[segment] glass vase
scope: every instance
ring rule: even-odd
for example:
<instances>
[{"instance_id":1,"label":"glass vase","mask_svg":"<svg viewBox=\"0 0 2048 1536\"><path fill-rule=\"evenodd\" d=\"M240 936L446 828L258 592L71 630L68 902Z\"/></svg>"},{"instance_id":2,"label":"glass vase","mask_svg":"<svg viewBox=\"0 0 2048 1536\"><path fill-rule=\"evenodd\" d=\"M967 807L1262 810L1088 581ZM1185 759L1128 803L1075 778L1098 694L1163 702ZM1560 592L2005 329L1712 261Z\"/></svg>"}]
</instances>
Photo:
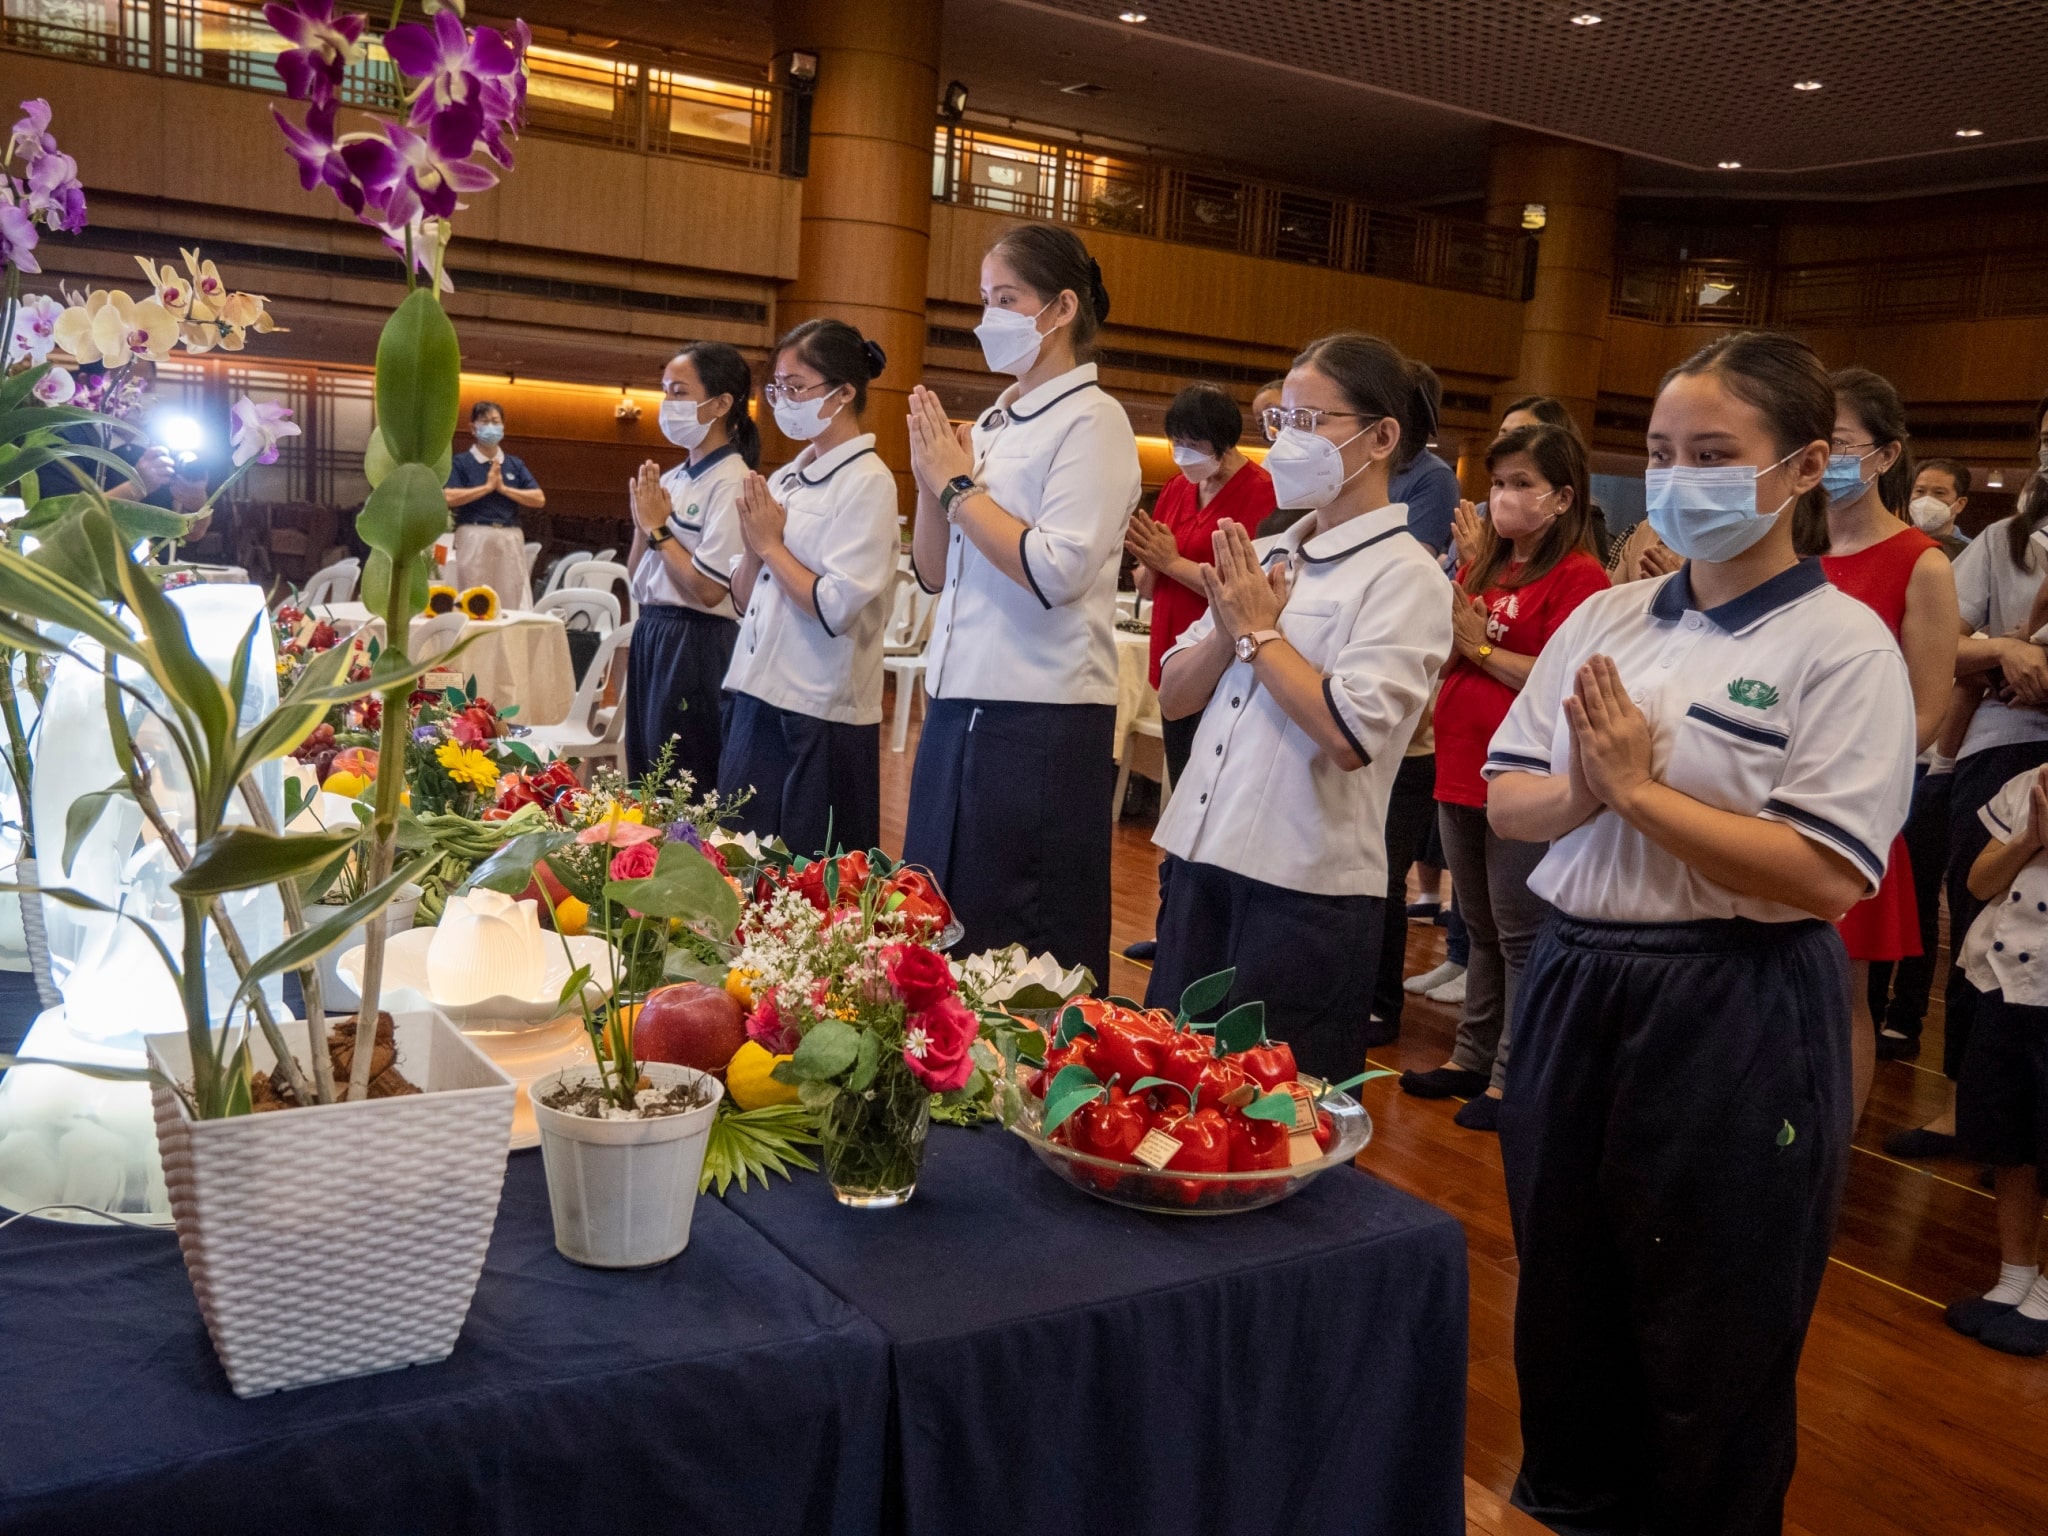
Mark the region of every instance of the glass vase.
<instances>
[{"instance_id":1,"label":"glass vase","mask_svg":"<svg viewBox=\"0 0 2048 1536\"><path fill-rule=\"evenodd\" d=\"M930 1092L899 1062L884 1066L871 1086L862 1092L841 1091L821 1115L820 1131L825 1173L840 1204L867 1209L891 1208L907 1202L914 1191L921 1167L929 1125Z\"/></svg>"}]
</instances>

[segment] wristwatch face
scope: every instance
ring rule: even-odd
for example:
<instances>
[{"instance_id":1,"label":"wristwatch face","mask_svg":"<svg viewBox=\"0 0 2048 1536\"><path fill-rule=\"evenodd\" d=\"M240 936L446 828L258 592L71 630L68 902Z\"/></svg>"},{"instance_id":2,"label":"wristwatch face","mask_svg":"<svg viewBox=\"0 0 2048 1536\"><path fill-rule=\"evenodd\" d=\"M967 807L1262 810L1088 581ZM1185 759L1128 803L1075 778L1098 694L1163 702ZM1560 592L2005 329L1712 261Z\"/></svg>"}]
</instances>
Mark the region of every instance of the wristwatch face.
<instances>
[{"instance_id":1,"label":"wristwatch face","mask_svg":"<svg viewBox=\"0 0 2048 1536\"><path fill-rule=\"evenodd\" d=\"M1247 662L1252 660L1258 648L1258 643L1250 633L1238 637L1234 644L1235 652L1239 659Z\"/></svg>"},{"instance_id":2,"label":"wristwatch face","mask_svg":"<svg viewBox=\"0 0 2048 1536\"><path fill-rule=\"evenodd\" d=\"M971 475L963 475L952 478L948 483L950 488L957 494L964 494L973 488L975 483Z\"/></svg>"}]
</instances>

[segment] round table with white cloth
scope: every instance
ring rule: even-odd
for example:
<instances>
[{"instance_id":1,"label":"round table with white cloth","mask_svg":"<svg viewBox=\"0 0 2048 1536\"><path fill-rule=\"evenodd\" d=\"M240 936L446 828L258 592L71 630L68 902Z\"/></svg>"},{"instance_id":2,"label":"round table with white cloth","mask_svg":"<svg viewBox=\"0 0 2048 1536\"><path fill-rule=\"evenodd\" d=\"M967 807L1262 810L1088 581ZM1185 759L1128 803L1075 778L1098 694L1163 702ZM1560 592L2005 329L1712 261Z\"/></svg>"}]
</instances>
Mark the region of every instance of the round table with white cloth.
<instances>
[{"instance_id":1,"label":"round table with white cloth","mask_svg":"<svg viewBox=\"0 0 2048 1536\"><path fill-rule=\"evenodd\" d=\"M1149 680L1149 635L1118 629L1115 634L1118 669L1118 691L1115 741L1119 751L1133 720L1160 713L1156 693Z\"/></svg>"},{"instance_id":2,"label":"round table with white cloth","mask_svg":"<svg viewBox=\"0 0 2048 1536\"><path fill-rule=\"evenodd\" d=\"M476 678L478 695L491 701L501 712L517 706L516 722L526 725L555 725L566 719L576 688L565 624L557 614L511 609L487 621L468 620L461 634L471 644L448 668ZM316 609L345 634L367 626L380 637L384 622L360 602L320 604ZM417 614L411 623L415 637L429 617Z\"/></svg>"}]
</instances>

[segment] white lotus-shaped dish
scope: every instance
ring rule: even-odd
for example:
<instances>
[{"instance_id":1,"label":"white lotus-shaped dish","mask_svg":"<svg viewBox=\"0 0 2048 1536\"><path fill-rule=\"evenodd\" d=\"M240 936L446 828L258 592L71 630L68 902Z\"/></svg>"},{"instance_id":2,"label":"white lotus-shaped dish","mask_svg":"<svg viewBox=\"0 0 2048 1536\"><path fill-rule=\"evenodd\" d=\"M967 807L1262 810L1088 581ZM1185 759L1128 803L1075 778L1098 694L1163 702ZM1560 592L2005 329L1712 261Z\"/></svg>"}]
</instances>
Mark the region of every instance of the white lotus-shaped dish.
<instances>
[{"instance_id":1,"label":"white lotus-shaped dish","mask_svg":"<svg viewBox=\"0 0 2048 1536\"><path fill-rule=\"evenodd\" d=\"M568 937L569 957L563 954L563 940L552 934L542 934L543 969L538 984L523 995L498 994L458 1004L441 1001L431 990L428 954L437 930L430 928L413 928L389 937L385 953L384 987L416 989L460 1027L516 1027L543 1024L575 1010L573 1001L565 1009L560 996L574 966L590 965L593 978L584 986L584 1000L594 1004L606 995L612 960L605 940L594 936ZM360 992L364 948L359 944L343 952L336 967L348 985Z\"/></svg>"}]
</instances>

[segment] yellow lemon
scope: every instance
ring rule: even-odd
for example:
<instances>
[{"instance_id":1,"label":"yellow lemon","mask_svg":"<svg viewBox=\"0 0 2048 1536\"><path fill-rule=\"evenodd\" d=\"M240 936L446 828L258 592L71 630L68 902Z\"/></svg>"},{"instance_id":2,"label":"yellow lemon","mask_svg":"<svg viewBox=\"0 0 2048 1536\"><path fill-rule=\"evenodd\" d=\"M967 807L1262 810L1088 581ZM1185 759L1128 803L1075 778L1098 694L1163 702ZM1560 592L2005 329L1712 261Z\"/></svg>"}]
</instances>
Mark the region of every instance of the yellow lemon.
<instances>
[{"instance_id":1,"label":"yellow lemon","mask_svg":"<svg viewBox=\"0 0 2048 1536\"><path fill-rule=\"evenodd\" d=\"M770 1075L776 1065L791 1058L773 1054L757 1042L750 1040L740 1046L725 1069L726 1084L732 1099L744 1111L773 1105L798 1103L798 1095L795 1087L774 1080Z\"/></svg>"},{"instance_id":2,"label":"yellow lemon","mask_svg":"<svg viewBox=\"0 0 2048 1536\"><path fill-rule=\"evenodd\" d=\"M607 1048L614 1058L626 1054L630 1047L633 1032L642 1004L633 1004L612 1011L604 1027Z\"/></svg>"},{"instance_id":3,"label":"yellow lemon","mask_svg":"<svg viewBox=\"0 0 2048 1536\"><path fill-rule=\"evenodd\" d=\"M369 786L370 780L353 772L344 770L330 773L322 785L323 791L354 800Z\"/></svg>"},{"instance_id":4,"label":"yellow lemon","mask_svg":"<svg viewBox=\"0 0 2048 1536\"><path fill-rule=\"evenodd\" d=\"M755 1002L755 998L750 987L747 973L739 969L729 969L724 985L724 990L738 1002L743 1009L751 1010Z\"/></svg>"},{"instance_id":5,"label":"yellow lemon","mask_svg":"<svg viewBox=\"0 0 2048 1536\"><path fill-rule=\"evenodd\" d=\"M565 936L579 936L585 933L589 912L587 904L572 896L564 896L555 906L555 920L557 931Z\"/></svg>"}]
</instances>

